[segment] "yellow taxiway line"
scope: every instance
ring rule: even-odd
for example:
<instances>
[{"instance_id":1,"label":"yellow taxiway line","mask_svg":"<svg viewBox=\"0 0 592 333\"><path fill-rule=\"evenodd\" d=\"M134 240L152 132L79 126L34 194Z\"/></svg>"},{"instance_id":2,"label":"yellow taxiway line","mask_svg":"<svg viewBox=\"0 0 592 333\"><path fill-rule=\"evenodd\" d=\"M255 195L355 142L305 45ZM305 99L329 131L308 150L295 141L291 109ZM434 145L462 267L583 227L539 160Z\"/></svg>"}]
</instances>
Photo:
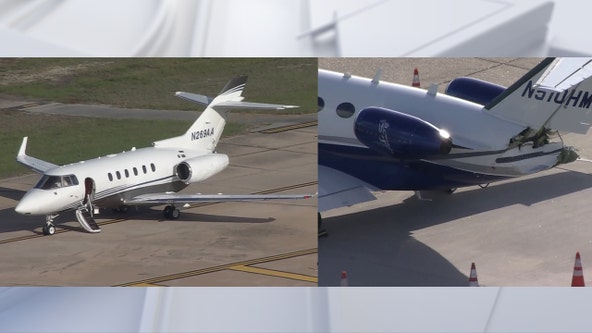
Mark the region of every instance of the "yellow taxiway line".
<instances>
[{"instance_id":1,"label":"yellow taxiway line","mask_svg":"<svg viewBox=\"0 0 592 333\"><path fill-rule=\"evenodd\" d=\"M257 274L277 277L296 280L318 283L318 279L317 277L300 274L286 272L249 266L239 265L233 266L227 269L238 271Z\"/></svg>"}]
</instances>

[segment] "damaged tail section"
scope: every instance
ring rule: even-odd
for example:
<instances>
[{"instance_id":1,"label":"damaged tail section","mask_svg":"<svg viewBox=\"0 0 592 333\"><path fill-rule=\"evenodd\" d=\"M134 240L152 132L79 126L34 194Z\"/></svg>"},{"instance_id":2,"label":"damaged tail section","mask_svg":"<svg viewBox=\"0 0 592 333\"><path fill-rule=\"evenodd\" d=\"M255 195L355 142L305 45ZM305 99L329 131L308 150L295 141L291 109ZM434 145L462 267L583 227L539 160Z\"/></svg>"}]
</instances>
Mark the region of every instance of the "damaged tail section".
<instances>
[{"instance_id":1,"label":"damaged tail section","mask_svg":"<svg viewBox=\"0 0 592 333\"><path fill-rule=\"evenodd\" d=\"M499 117L536 130L549 129L585 134L588 130L592 123L592 61L588 58L563 58L559 59L547 58L520 79L484 108Z\"/></svg>"}]
</instances>

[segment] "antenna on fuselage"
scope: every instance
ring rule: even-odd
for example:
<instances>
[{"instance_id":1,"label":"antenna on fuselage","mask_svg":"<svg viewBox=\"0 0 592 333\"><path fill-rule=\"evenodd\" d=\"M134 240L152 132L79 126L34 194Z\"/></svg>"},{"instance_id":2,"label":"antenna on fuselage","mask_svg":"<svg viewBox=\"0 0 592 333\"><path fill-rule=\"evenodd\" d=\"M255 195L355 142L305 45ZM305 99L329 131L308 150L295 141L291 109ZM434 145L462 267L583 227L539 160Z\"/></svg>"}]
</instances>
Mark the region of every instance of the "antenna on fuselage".
<instances>
[{"instance_id":1,"label":"antenna on fuselage","mask_svg":"<svg viewBox=\"0 0 592 333\"><path fill-rule=\"evenodd\" d=\"M380 82L380 78L382 74L382 70L380 67L376 72L371 82L375 84L378 84Z\"/></svg>"}]
</instances>

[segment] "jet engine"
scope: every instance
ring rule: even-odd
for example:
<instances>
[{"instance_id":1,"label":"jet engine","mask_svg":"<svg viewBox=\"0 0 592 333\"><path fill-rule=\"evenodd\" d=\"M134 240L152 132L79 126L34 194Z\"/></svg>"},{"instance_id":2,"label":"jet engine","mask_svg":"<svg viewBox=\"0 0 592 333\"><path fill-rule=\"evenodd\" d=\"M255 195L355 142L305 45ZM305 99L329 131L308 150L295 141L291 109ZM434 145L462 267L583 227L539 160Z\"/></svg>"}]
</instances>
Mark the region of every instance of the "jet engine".
<instances>
[{"instance_id":1,"label":"jet engine","mask_svg":"<svg viewBox=\"0 0 592 333\"><path fill-rule=\"evenodd\" d=\"M446 90L445 94L483 105L487 105L503 92L507 89L505 87L485 81L473 78L465 77L457 78L451 81Z\"/></svg>"},{"instance_id":2,"label":"jet engine","mask_svg":"<svg viewBox=\"0 0 592 333\"><path fill-rule=\"evenodd\" d=\"M378 107L369 107L361 110L354 123L354 132L359 141L375 151L402 159L418 159L430 156L448 154L452 147L452 141L448 132L435 126L428 122L416 117L389 109Z\"/></svg>"},{"instance_id":3,"label":"jet engine","mask_svg":"<svg viewBox=\"0 0 592 333\"><path fill-rule=\"evenodd\" d=\"M210 154L208 155L200 156L189 159L177 164L174 168L174 173L179 179L187 184L204 180L216 174L226 168L229 163L229 159L227 155L223 154Z\"/></svg>"}]
</instances>

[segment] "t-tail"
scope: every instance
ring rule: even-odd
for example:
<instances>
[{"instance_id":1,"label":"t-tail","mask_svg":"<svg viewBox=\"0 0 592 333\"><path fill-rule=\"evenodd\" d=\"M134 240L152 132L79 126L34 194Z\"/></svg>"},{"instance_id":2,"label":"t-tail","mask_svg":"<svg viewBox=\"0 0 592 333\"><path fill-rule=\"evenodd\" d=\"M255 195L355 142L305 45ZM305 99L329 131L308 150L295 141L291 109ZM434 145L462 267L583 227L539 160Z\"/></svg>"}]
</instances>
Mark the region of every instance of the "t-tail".
<instances>
[{"instance_id":1,"label":"t-tail","mask_svg":"<svg viewBox=\"0 0 592 333\"><path fill-rule=\"evenodd\" d=\"M223 115L226 110L239 108L248 109L268 109L281 110L289 108L295 108L298 106L261 103L243 102L244 97L242 95L247 80L247 76L240 76L229 81L218 95L214 98L198 94L183 92L176 92L176 96L198 104L207 106L199 117L183 135L176 137L159 141L153 143L153 147L177 147L192 150L202 150L210 152L214 151L221 137L226 121Z\"/></svg>"},{"instance_id":2,"label":"t-tail","mask_svg":"<svg viewBox=\"0 0 592 333\"><path fill-rule=\"evenodd\" d=\"M490 112L501 118L529 127L534 130L555 130L585 134L592 123L592 58L547 58L521 78L485 107Z\"/></svg>"}]
</instances>

